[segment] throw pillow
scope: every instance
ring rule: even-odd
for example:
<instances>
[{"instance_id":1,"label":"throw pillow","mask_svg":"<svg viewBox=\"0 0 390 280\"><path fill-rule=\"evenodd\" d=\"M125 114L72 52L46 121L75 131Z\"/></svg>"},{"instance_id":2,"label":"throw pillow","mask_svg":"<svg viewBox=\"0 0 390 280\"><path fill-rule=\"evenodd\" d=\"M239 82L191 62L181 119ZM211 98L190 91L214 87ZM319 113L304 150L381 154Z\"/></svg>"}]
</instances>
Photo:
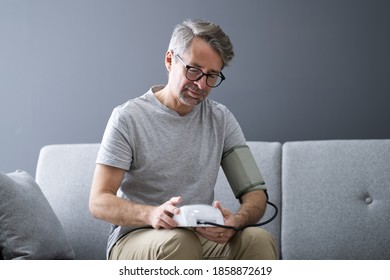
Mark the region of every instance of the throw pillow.
<instances>
[{"instance_id":1,"label":"throw pillow","mask_svg":"<svg viewBox=\"0 0 390 280\"><path fill-rule=\"evenodd\" d=\"M33 178L27 173L23 171L15 171L17 172L5 174L0 172L0 254L5 260L10 259L38 259L42 260L53 259L74 259L74 253L67 239L61 224L43 193Z\"/></svg>"}]
</instances>

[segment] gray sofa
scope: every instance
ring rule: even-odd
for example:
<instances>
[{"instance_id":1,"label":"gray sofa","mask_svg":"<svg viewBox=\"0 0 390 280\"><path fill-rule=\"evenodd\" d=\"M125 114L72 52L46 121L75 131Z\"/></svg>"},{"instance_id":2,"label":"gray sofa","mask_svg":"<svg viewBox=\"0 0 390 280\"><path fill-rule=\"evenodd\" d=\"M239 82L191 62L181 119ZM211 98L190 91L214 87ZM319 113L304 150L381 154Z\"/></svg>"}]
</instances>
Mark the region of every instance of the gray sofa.
<instances>
[{"instance_id":1,"label":"gray sofa","mask_svg":"<svg viewBox=\"0 0 390 280\"><path fill-rule=\"evenodd\" d=\"M274 142L248 142L268 186L269 200L279 207L279 214L275 220L264 227L274 235L280 247L280 259L390 259L390 140L328 140L326 141L308 141L280 143ZM36 175L36 180L61 223L77 259L104 259L109 226L106 222L94 219L88 209L88 197L99 144L71 144L69 145L50 145L42 148L38 160ZM216 198L222 200L224 206L234 210L238 207L222 170L218 178L215 194ZM270 217L274 210L269 206L265 218Z\"/></svg>"}]
</instances>

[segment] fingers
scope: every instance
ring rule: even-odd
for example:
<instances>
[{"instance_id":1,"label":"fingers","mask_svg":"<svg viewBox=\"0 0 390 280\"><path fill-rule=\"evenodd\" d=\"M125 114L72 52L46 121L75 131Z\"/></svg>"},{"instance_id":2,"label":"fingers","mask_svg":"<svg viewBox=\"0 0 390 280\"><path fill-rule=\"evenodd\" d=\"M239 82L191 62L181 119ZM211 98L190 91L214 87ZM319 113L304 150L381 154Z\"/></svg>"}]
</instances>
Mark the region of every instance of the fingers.
<instances>
[{"instance_id":1,"label":"fingers","mask_svg":"<svg viewBox=\"0 0 390 280\"><path fill-rule=\"evenodd\" d=\"M159 229L163 228L166 229L170 229L176 227L177 225L176 221L173 220L171 216L164 213L162 213L156 220L155 225L153 225L154 228Z\"/></svg>"},{"instance_id":2,"label":"fingers","mask_svg":"<svg viewBox=\"0 0 390 280\"><path fill-rule=\"evenodd\" d=\"M174 214L174 215L178 214L180 210L179 209L176 205L181 203L182 200L180 196L178 197L172 197L169 201L167 205L167 209L164 209L170 213Z\"/></svg>"},{"instance_id":3,"label":"fingers","mask_svg":"<svg viewBox=\"0 0 390 280\"><path fill-rule=\"evenodd\" d=\"M218 227L198 227L200 228L196 228L196 231L202 236L207 239L215 242L221 244L223 244L230 240L235 233L235 231Z\"/></svg>"},{"instance_id":4,"label":"fingers","mask_svg":"<svg viewBox=\"0 0 390 280\"><path fill-rule=\"evenodd\" d=\"M170 200L159 206L155 208L152 215L153 215L151 224L153 228L159 229L162 228L170 229L175 227L177 226L177 222L176 221L172 219L172 217L180 212L180 210L176 205L180 203L181 203L181 197L172 197Z\"/></svg>"},{"instance_id":5,"label":"fingers","mask_svg":"<svg viewBox=\"0 0 390 280\"><path fill-rule=\"evenodd\" d=\"M182 199L181 200L181 196L177 196L179 197L173 197L168 201L174 205L181 203Z\"/></svg>"},{"instance_id":6,"label":"fingers","mask_svg":"<svg viewBox=\"0 0 390 280\"><path fill-rule=\"evenodd\" d=\"M163 209L162 211L160 210L157 214L154 221L154 224L152 224L153 227L157 229L163 228L168 229L170 229L176 227L177 225L176 221L172 219L173 214Z\"/></svg>"},{"instance_id":7,"label":"fingers","mask_svg":"<svg viewBox=\"0 0 390 280\"><path fill-rule=\"evenodd\" d=\"M214 207L219 209L221 212L224 218L225 218L230 215L232 215L232 213L227 209L223 207L222 206L221 202L219 201L215 201L213 205Z\"/></svg>"},{"instance_id":8,"label":"fingers","mask_svg":"<svg viewBox=\"0 0 390 280\"><path fill-rule=\"evenodd\" d=\"M179 208L174 205L168 203L167 205L167 203L162 206L164 206L163 209L163 213L164 213L168 216L172 217L174 215L178 214L180 210L179 209Z\"/></svg>"},{"instance_id":9,"label":"fingers","mask_svg":"<svg viewBox=\"0 0 390 280\"><path fill-rule=\"evenodd\" d=\"M200 227L195 229L201 235L207 239L215 242L221 244L225 243L228 241L235 235L236 231L231 229L228 229L220 227ZM233 219L233 214L227 209L221 206L223 205L218 201L215 201L213 205L213 207L214 207L220 210L224 219L226 225L232 225L231 222L232 217Z\"/></svg>"}]
</instances>

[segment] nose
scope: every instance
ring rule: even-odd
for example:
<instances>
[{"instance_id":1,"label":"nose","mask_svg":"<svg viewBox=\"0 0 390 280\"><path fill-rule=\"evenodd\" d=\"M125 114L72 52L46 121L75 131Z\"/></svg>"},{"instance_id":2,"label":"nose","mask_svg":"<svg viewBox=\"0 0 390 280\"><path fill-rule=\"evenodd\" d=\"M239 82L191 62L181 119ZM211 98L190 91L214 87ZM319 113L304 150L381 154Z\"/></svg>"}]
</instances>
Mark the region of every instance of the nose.
<instances>
[{"instance_id":1,"label":"nose","mask_svg":"<svg viewBox=\"0 0 390 280\"><path fill-rule=\"evenodd\" d=\"M203 90L207 89L208 86L206 82L207 76L205 75L203 75L200 79L194 82L198 87L199 89Z\"/></svg>"}]
</instances>

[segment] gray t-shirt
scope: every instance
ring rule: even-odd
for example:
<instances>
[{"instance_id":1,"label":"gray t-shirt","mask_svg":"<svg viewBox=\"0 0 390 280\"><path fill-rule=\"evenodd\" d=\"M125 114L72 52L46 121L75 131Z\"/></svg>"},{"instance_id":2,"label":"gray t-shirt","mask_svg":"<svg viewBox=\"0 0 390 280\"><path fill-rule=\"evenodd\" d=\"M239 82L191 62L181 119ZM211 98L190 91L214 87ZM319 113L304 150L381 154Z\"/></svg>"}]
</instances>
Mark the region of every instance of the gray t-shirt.
<instances>
[{"instance_id":1,"label":"gray t-shirt","mask_svg":"<svg viewBox=\"0 0 390 280\"><path fill-rule=\"evenodd\" d=\"M188 115L181 116L158 101L154 94L164 86L155 86L142 96L131 100L114 109L107 125L101 144L97 159L97 163L113 166L126 170L125 175L118 192L118 196L136 202L151 205L160 205L175 196L181 196L183 205L196 203L211 204L214 198L214 189L221 161L222 154L233 147L246 144L246 140L238 123L230 111L223 105L208 99L196 106ZM122 227L113 225L108 244L108 252L111 247L119 238L133 229L133 227Z\"/></svg>"}]
</instances>

